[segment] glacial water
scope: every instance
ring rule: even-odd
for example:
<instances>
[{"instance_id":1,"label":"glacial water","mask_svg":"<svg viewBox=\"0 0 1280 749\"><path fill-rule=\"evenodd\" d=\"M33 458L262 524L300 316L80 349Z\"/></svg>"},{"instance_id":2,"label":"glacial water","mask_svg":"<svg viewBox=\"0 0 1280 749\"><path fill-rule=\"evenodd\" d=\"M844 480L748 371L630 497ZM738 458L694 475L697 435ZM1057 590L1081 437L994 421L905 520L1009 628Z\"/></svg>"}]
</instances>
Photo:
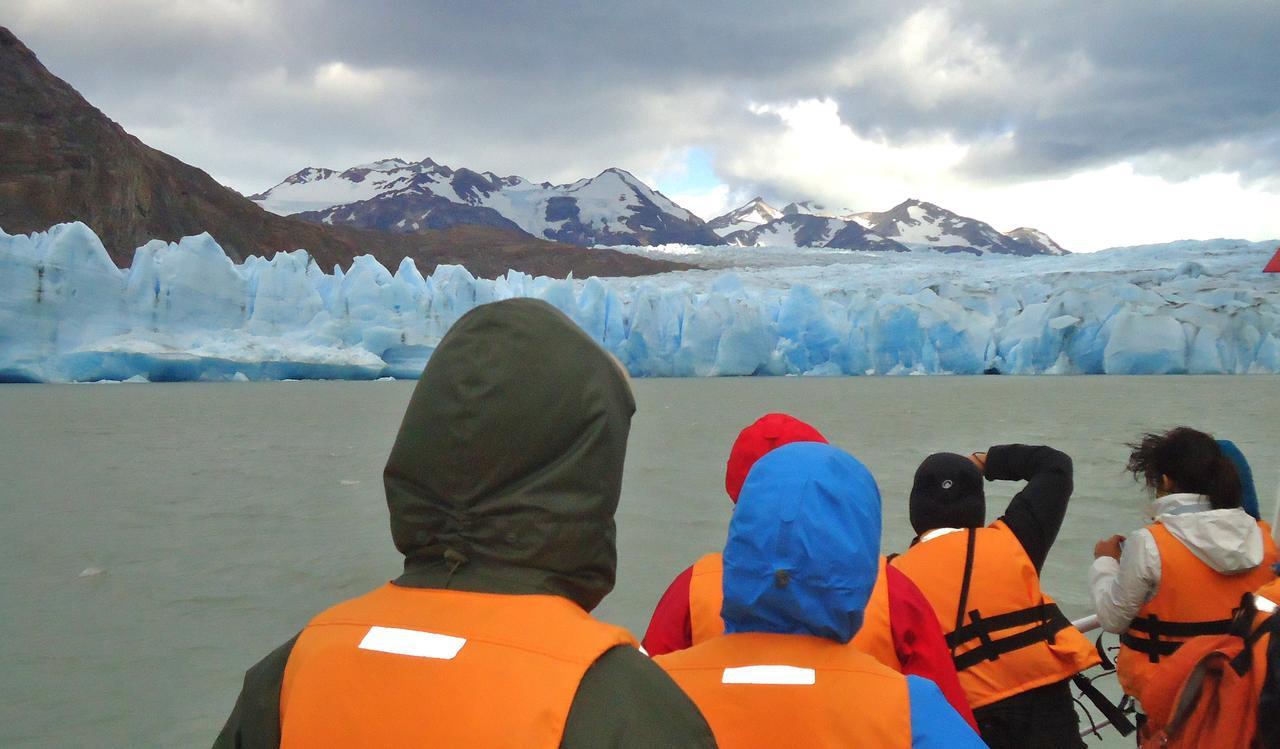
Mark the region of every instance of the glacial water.
<instances>
[{"instance_id":1,"label":"glacial water","mask_svg":"<svg viewBox=\"0 0 1280 749\"><path fill-rule=\"evenodd\" d=\"M389 538L379 476L413 383L291 382L163 385L1 386L0 403L0 746L202 747L211 743L235 698L244 668L296 632L319 609L393 578L400 564ZM641 634L653 604L676 572L722 542L731 509L723 489L723 465L738 429L766 411L785 410L807 419L866 462L880 481L886 513L885 549L901 549L909 539L905 498L916 462L936 450L974 451L1004 441L1045 442L1075 457L1076 492L1069 518L1045 569L1046 586L1074 617L1087 613L1087 569L1095 539L1138 527L1145 496L1122 470L1126 441L1146 430L1187 423L1236 440L1254 466L1265 515L1273 514L1280 471L1280 377L954 377L641 380L634 383L638 402L619 517L620 570L617 588L597 613ZM1017 485L988 484L989 515L998 514Z\"/></svg>"}]
</instances>

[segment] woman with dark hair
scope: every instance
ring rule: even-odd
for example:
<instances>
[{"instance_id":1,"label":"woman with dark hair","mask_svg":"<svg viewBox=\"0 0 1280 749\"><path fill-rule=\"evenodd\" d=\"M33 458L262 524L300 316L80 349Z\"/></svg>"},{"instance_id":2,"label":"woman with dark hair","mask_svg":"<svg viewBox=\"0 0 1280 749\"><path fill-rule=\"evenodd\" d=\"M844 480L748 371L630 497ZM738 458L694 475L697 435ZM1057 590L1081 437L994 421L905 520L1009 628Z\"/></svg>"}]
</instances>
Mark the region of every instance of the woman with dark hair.
<instances>
[{"instance_id":1,"label":"woman with dark hair","mask_svg":"<svg viewBox=\"0 0 1280 749\"><path fill-rule=\"evenodd\" d=\"M1225 634L1243 594L1257 589L1273 579L1276 548L1271 538L1241 506L1241 481L1232 462L1210 435L1184 426L1161 434L1151 433L1132 444L1127 469L1156 495L1146 514L1150 524L1126 538L1117 535L1097 542L1091 574L1091 593L1100 622L1105 630L1121 634L1121 648L1117 661L1118 677L1126 693L1139 699L1150 673L1189 638L1207 634Z\"/></svg>"}]
</instances>

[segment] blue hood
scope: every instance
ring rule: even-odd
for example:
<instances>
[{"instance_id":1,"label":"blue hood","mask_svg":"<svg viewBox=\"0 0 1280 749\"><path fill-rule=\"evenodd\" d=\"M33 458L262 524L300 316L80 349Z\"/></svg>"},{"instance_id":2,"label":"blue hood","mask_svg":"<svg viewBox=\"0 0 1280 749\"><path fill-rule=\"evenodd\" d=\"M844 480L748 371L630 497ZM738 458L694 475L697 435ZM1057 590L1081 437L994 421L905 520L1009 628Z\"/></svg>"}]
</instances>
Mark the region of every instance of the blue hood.
<instances>
[{"instance_id":1,"label":"blue hood","mask_svg":"<svg viewBox=\"0 0 1280 749\"><path fill-rule=\"evenodd\" d=\"M1241 485L1241 508L1256 520L1261 518L1258 498L1255 484L1250 466L1244 455L1237 445L1231 440L1220 439L1215 441L1223 453L1233 464L1237 471Z\"/></svg>"},{"instance_id":2,"label":"blue hood","mask_svg":"<svg viewBox=\"0 0 1280 749\"><path fill-rule=\"evenodd\" d=\"M755 632L812 635L847 643L861 626L865 608L877 576L881 533L881 497L872 474L856 458L833 446L817 443L794 443L773 450L758 461L748 475L730 524L724 555L723 616L728 633Z\"/></svg>"}]
</instances>

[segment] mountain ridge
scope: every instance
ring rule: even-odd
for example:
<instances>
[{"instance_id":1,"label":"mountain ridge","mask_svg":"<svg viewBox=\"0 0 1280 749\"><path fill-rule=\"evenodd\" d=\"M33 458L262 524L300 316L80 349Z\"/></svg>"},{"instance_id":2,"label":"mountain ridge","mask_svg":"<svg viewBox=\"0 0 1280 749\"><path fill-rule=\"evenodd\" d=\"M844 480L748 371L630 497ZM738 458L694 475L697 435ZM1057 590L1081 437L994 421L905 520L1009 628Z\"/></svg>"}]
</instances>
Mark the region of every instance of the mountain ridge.
<instances>
[{"instance_id":1,"label":"mountain ridge","mask_svg":"<svg viewBox=\"0 0 1280 749\"><path fill-rule=\"evenodd\" d=\"M391 158L341 171L310 167L294 173L276 185L251 197L266 209L325 224L340 224L405 234L469 223L475 223L517 230L534 237L582 246L628 244L641 245L671 243L719 244L719 237L699 218L621 168L609 167L593 177L564 184L531 181L519 176L501 177L492 172L450 167L427 158L415 163Z\"/></svg>"},{"instance_id":2,"label":"mountain ridge","mask_svg":"<svg viewBox=\"0 0 1280 749\"><path fill-rule=\"evenodd\" d=\"M322 167L306 167L251 198L269 210L321 223L409 234L432 229L475 224L522 231L529 235L581 246L679 244L754 246L769 243L879 251L926 247L944 251L1024 255L1061 254L1067 252L1041 231L1020 227L1015 234L1003 234L988 224L912 198L884 212L833 211L814 200L795 201L778 210L759 197L706 222L622 168L610 167L591 177L560 185L442 165L429 158L414 162L392 157L338 171Z\"/></svg>"},{"instance_id":3,"label":"mountain ridge","mask_svg":"<svg viewBox=\"0 0 1280 749\"><path fill-rule=\"evenodd\" d=\"M357 255L369 253L391 267L410 256L426 272L440 263L463 264L477 275L498 276L510 269L562 277L568 274L641 275L685 267L610 251L585 249L531 238L508 230L463 225L410 237L319 224L272 214L197 168L146 145L82 97L70 84L50 72L30 49L8 29L0 25L0 227L10 233L29 234L63 222L82 221L100 236L116 266L127 268L136 249L153 238L171 241L208 231L233 259L305 248L323 267L348 266Z\"/></svg>"}]
</instances>

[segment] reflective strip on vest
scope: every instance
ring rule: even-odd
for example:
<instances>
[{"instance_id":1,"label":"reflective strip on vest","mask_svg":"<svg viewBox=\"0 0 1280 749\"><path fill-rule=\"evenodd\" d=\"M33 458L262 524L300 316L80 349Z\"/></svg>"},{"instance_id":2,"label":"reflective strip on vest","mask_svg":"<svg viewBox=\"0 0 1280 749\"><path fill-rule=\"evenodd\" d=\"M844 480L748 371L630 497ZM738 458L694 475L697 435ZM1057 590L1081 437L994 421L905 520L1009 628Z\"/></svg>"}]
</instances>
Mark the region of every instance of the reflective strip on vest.
<instances>
[{"instance_id":1,"label":"reflective strip on vest","mask_svg":"<svg viewBox=\"0 0 1280 749\"><path fill-rule=\"evenodd\" d=\"M370 628L357 647L362 649L408 656L449 660L453 659L467 642L464 638L406 629L375 626Z\"/></svg>"},{"instance_id":2,"label":"reflective strip on vest","mask_svg":"<svg viewBox=\"0 0 1280 749\"><path fill-rule=\"evenodd\" d=\"M813 685L816 681L816 673L814 669L782 665L757 665L725 668L722 677L722 684L795 685Z\"/></svg>"},{"instance_id":3,"label":"reflective strip on vest","mask_svg":"<svg viewBox=\"0 0 1280 749\"><path fill-rule=\"evenodd\" d=\"M721 553L704 555L693 565L690 583L690 617L692 644L698 644L724 634L725 627L721 614L723 599L723 562ZM863 623L850 642L854 647L871 655L891 669L901 672L903 666L898 659L891 626L888 587L885 575L886 559L882 556L879 561L876 581L863 614Z\"/></svg>"},{"instance_id":4,"label":"reflective strip on vest","mask_svg":"<svg viewBox=\"0 0 1280 749\"><path fill-rule=\"evenodd\" d=\"M390 584L317 615L301 632L289 655L279 696L282 749L324 746L428 746L505 747L514 743L536 749L554 749L562 743L565 722L584 673L607 649L636 643L625 630L597 621L570 600L553 595L502 595L402 587Z\"/></svg>"},{"instance_id":5,"label":"reflective strip on vest","mask_svg":"<svg viewBox=\"0 0 1280 749\"><path fill-rule=\"evenodd\" d=\"M912 746L911 709L906 677L886 667L870 655L837 642L804 635L741 633L724 635L693 647L653 658L697 705L721 747L875 747L879 749L907 749Z\"/></svg>"},{"instance_id":6,"label":"reflective strip on vest","mask_svg":"<svg viewBox=\"0 0 1280 749\"><path fill-rule=\"evenodd\" d=\"M999 520L990 527L973 529L973 560L969 578L969 591L959 622L955 620L959 608L969 546L970 532L938 534L920 542L891 562L911 578L939 616L963 688L971 706L976 709L1041 686L1063 681L1101 661L1093 646L1066 618L1053 600L1041 590L1038 572L1015 535Z\"/></svg>"},{"instance_id":7,"label":"reflective strip on vest","mask_svg":"<svg viewBox=\"0 0 1280 749\"><path fill-rule=\"evenodd\" d=\"M1140 698L1143 689L1160 661L1176 652L1186 640L1199 636L1231 633L1232 620L1244 594L1254 591L1275 577L1270 567L1276 560L1276 546L1260 522L1260 531L1263 539L1264 557L1262 564L1250 571L1232 575L1217 572L1202 561L1161 523L1157 522L1146 527L1155 541L1159 554L1161 583L1152 599L1142 606L1126 631L1120 635L1120 651L1116 659L1118 679L1126 694Z\"/></svg>"}]
</instances>

